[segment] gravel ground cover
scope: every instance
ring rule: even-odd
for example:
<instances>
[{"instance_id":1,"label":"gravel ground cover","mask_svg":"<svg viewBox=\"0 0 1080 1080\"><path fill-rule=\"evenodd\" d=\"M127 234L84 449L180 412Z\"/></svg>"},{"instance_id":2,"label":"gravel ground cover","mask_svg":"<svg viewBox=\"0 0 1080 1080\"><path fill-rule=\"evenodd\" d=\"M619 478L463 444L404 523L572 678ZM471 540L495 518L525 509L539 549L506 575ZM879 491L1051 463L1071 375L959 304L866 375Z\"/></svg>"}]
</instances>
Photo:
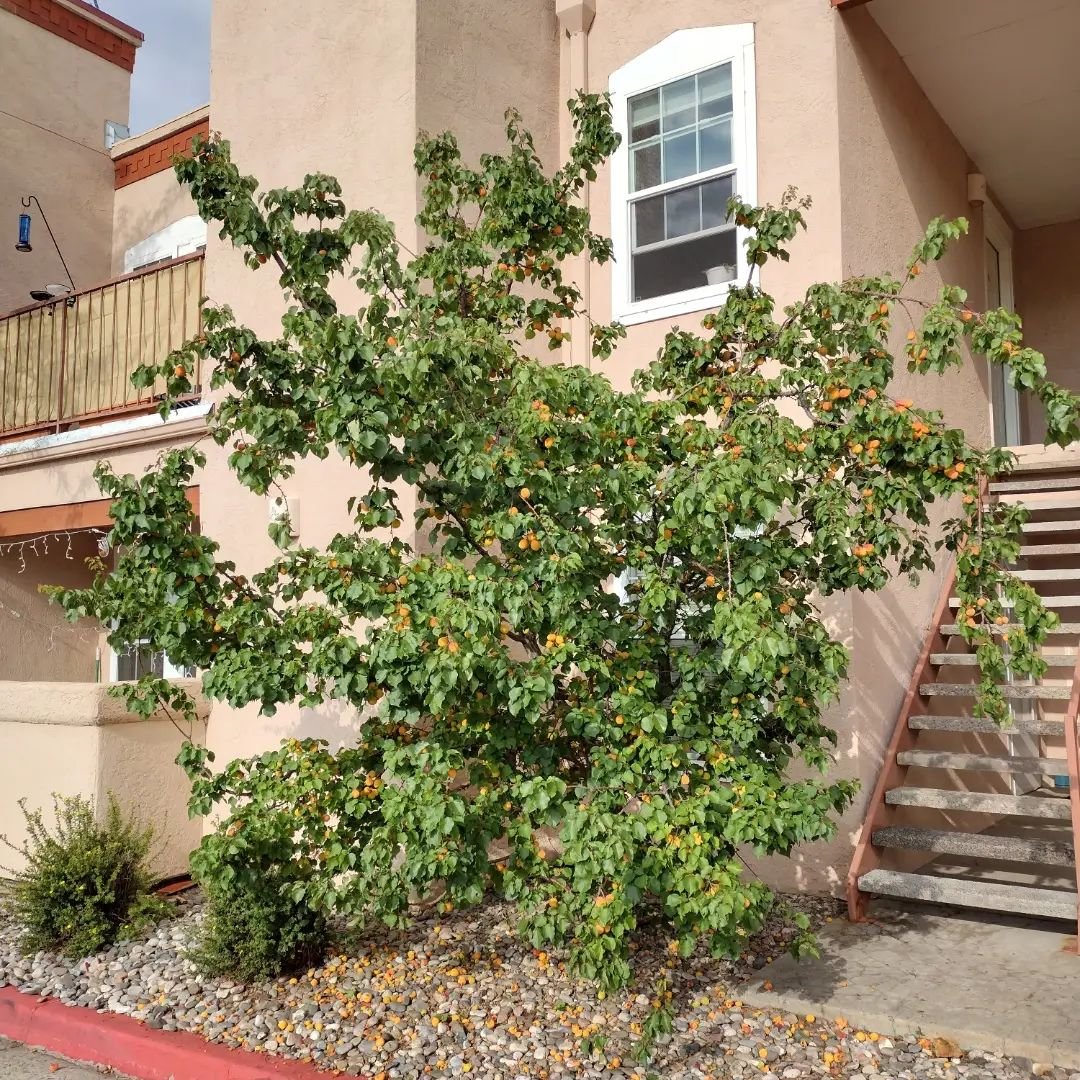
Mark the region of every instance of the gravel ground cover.
<instances>
[{"instance_id":1,"label":"gravel ground cover","mask_svg":"<svg viewBox=\"0 0 1080 1080\"><path fill-rule=\"evenodd\" d=\"M784 930L772 925L750 943L745 958L732 964L700 956L678 961L660 939L641 948L637 967L652 974L649 984L601 997L592 986L570 979L560 956L532 949L514 938L511 909L496 904L447 917L424 917L406 932L377 931L359 939L342 938L323 965L296 976L254 986L203 977L184 956L201 918L198 894L184 894L175 915L146 936L77 963L47 954L22 955L13 925L0 926L0 983L66 1003L133 1016L155 1029L191 1031L224 1045L313 1061L325 1069L379 1079L471 1076L487 1080L595 1078L610 1080L737 1080L768 1074L790 1080L828 1075L873 1080L1012 1080L1038 1073L1059 1080L1080 1080L1080 1076L978 1052L968 1053L931 1033L897 1040L854 1028L841 1017L794 1016L769 1009L769 983L760 984L751 1003L734 998L730 987L741 985L785 946ZM650 1061L639 1062L643 1027L654 1008L651 980L661 973L669 978L675 1030L656 1039ZM840 916L836 902L820 898L795 899L816 923Z\"/></svg>"}]
</instances>

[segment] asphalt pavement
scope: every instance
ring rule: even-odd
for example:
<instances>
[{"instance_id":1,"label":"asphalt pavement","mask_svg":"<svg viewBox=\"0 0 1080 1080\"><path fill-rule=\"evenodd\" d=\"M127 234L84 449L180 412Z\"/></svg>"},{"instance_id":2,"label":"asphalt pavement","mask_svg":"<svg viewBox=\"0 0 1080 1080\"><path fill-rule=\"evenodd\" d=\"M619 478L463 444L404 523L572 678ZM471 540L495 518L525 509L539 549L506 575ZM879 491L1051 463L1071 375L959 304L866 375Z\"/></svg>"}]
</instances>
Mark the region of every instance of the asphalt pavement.
<instances>
[{"instance_id":1,"label":"asphalt pavement","mask_svg":"<svg viewBox=\"0 0 1080 1080\"><path fill-rule=\"evenodd\" d=\"M124 1080L119 1074L99 1071L91 1067L76 1065L0 1038L0 1080L101 1080L105 1076L118 1080Z\"/></svg>"}]
</instances>

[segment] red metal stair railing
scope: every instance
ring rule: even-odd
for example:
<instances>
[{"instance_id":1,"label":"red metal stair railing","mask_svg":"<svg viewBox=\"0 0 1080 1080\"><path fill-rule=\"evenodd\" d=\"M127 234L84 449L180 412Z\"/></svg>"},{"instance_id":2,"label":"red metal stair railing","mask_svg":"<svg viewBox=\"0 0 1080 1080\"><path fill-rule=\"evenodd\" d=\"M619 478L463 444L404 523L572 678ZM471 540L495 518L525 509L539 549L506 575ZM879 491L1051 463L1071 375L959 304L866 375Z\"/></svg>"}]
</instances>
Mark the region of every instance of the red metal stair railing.
<instances>
[{"instance_id":1,"label":"red metal stair railing","mask_svg":"<svg viewBox=\"0 0 1080 1080\"><path fill-rule=\"evenodd\" d=\"M855 922L866 918L867 896L859 890L859 878L880 865L881 854L871 841L875 830L887 824L894 809L886 803L886 795L889 790L903 785L908 767L898 764L898 754L913 748L916 734L909 726L910 717L927 713L927 701L919 692L921 685L933 680L932 653L946 651L946 642L941 630L942 624L950 618L949 602L955 581L955 566L944 580L929 630L906 691L894 729L884 752L882 767L868 804L865 818L846 879L846 894L849 916Z\"/></svg>"}]
</instances>

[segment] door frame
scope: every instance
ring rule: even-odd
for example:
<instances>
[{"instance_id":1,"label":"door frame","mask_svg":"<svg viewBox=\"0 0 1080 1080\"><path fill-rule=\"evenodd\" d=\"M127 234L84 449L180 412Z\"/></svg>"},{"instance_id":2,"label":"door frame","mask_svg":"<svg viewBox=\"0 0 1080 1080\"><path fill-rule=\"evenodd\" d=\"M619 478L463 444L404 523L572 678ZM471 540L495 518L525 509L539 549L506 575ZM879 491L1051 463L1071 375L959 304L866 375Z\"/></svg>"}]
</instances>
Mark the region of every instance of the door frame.
<instances>
[{"instance_id":1,"label":"door frame","mask_svg":"<svg viewBox=\"0 0 1080 1080\"><path fill-rule=\"evenodd\" d=\"M1015 312L1014 261L1013 231L994 203L988 198L983 207L984 243L983 253L984 265L984 281L986 277L986 242L991 243L999 255L999 306ZM1005 446L1022 445L1019 393L1010 385L1007 379L1002 378ZM996 431L993 413L994 404L992 391L990 399L992 431ZM993 367L987 359L991 381L996 377ZM989 297L985 302L989 307Z\"/></svg>"}]
</instances>

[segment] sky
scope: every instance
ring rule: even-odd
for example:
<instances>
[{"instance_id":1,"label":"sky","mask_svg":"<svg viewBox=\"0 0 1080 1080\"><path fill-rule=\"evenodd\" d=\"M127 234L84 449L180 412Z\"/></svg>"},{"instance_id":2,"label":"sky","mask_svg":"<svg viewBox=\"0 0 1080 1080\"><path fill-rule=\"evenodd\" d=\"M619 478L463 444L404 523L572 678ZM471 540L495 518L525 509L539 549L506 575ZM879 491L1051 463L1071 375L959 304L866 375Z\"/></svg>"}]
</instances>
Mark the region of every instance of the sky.
<instances>
[{"instance_id":1,"label":"sky","mask_svg":"<svg viewBox=\"0 0 1080 1080\"><path fill-rule=\"evenodd\" d=\"M138 134L209 101L209 45L211 0L96 0L100 9L141 31L146 39L137 52L132 85L130 124L132 134Z\"/></svg>"}]
</instances>

